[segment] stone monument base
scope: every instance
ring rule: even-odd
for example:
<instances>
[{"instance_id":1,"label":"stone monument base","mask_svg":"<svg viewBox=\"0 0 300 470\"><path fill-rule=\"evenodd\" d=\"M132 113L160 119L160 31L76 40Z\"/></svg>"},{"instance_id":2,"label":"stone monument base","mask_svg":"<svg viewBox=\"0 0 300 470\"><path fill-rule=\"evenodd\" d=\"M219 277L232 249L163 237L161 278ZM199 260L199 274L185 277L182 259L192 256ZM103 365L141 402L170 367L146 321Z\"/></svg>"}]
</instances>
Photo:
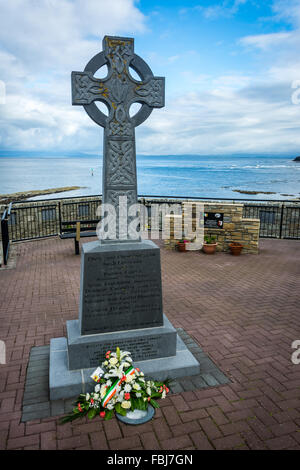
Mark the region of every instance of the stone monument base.
<instances>
[{"instance_id":1,"label":"stone monument base","mask_svg":"<svg viewBox=\"0 0 300 470\"><path fill-rule=\"evenodd\" d=\"M136 329L89 335L80 335L79 324L78 320L67 321L68 366L69 370L74 370L97 367L101 364L108 350L113 351L118 347L122 350L126 350L132 353L132 357L135 361L146 360L151 360L164 357L176 356L176 342L177 334L175 329L164 315L163 317L163 326L141 329Z\"/></svg>"},{"instance_id":2,"label":"stone monument base","mask_svg":"<svg viewBox=\"0 0 300 470\"><path fill-rule=\"evenodd\" d=\"M69 370L69 362L70 346L66 338L53 338L50 342L49 389L50 387L50 400L56 400L75 397L82 393L87 393L93 391L95 384L90 377L96 368L104 360L104 356L95 366L88 368L80 368L73 370ZM176 348L175 355L156 358L155 359L141 360L134 361L134 366L139 368L144 372L145 376L157 380L173 379L186 376L196 375L200 373L200 365L175 331ZM155 330L165 329L167 335L173 334L173 327L164 315L164 326ZM71 321L68 330L76 329L76 325ZM165 342L168 342L166 335ZM109 336L106 334L100 336Z\"/></svg>"}]
</instances>

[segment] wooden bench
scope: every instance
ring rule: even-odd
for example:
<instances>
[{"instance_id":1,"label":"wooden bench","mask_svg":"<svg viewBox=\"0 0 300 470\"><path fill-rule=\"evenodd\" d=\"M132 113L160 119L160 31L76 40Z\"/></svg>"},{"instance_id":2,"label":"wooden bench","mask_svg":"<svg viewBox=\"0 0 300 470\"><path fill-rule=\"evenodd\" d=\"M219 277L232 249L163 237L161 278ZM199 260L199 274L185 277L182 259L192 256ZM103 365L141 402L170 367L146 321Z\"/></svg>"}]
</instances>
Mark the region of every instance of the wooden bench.
<instances>
[{"instance_id":1,"label":"wooden bench","mask_svg":"<svg viewBox=\"0 0 300 470\"><path fill-rule=\"evenodd\" d=\"M60 223L61 230L60 237L62 239L74 238L75 250L75 254L78 255L79 253L79 242L81 237L92 237L97 235L96 230L99 220L81 220L79 221L65 221Z\"/></svg>"}]
</instances>

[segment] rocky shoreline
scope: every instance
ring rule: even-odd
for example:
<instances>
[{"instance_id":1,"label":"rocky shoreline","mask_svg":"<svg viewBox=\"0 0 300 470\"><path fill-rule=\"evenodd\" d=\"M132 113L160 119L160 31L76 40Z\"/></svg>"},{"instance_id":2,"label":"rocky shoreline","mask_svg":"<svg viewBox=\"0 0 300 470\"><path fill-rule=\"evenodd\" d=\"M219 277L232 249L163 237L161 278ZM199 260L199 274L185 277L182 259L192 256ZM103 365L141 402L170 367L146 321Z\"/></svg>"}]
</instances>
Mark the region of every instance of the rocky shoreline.
<instances>
[{"instance_id":1,"label":"rocky shoreline","mask_svg":"<svg viewBox=\"0 0 300 470\"><path fill-rule=\"evenodd\" d=\"M37 190L25 191L7 194L0 194L0 204L8 204L11 202L21 201L25 201L30 198L32 197L52 194L64 192L81 189L83 187L76 186L72 186L70 187L51 188L49 189Z\"/></svg>"}]
</instances>

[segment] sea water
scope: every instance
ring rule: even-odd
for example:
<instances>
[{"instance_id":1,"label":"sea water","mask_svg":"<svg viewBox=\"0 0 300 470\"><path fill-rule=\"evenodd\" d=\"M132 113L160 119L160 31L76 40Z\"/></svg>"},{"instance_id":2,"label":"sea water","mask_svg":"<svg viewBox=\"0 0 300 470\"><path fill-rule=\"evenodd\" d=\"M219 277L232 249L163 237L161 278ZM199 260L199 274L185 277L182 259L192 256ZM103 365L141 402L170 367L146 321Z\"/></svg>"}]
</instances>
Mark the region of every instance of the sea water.
<instances>
[{"instance_id":1,"label":"sea water","mask_svg":"<svg viewBox=\"0 0 300 470\"><path fill-rule=\"evenodd\" d=\"M153 156L137 155L137 171L138 195L221 198L282 199L291 199L300 198L300 163L293 161L294 156L268 155L222 155L214 156L185 155ZM38 190L70 186L80 186L80 189L59 194L40 196L34 199L43 199L64 196L98 195L102 193L102 156L98 155L31 154L27 152L9 153L2 151L0 155L0 193L5 194L21 191ZM259 193L255 195L236 192L235 190L248 191L255 191ZM263 194L269 192L274 194Z\"/></svg>"}]
</instances>

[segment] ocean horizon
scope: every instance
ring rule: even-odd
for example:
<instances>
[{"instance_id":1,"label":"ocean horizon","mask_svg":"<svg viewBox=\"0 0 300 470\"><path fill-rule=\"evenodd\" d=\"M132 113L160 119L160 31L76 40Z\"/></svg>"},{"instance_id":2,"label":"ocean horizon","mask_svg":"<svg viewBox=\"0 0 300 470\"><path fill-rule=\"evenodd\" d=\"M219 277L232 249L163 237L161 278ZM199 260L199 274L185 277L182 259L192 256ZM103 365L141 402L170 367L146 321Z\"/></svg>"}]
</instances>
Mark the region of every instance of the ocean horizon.
<instances>
[{"instance_id":1,"label":"ocean horizon","mask_svg":"<svg viewBox=\"0 0 300 470\"><path fill-rule=\"evenodd\" d=\"M293 161L294 155L278 155L240 154L233 155L137 155L137 170L138 194L150 196L204 197L211 198L284 200L300 198L300 163ZM34 197L34 199L43 199L78 196L97 195L102 194L102 156L93 154L64 152L59 153L45 152L0 151L0 194L8 194L23 191L51 189L69 186L79 186L80 189L67 192ZM247 194L248 191L254 191L258 194Z\"/></svg>"}]
</instances>

